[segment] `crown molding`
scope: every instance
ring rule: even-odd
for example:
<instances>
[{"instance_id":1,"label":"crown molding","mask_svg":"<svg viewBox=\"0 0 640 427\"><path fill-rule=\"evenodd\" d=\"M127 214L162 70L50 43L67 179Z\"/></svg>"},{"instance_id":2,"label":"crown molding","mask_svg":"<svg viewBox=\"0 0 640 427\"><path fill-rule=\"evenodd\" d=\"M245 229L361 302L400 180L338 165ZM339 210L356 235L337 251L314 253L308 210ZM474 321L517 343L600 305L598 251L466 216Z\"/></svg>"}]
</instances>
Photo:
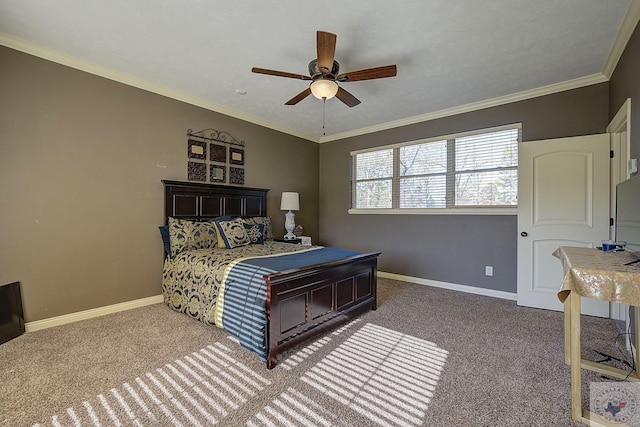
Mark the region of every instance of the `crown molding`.
<instances>
[{"instance_id":1,"label":"crown molding","mask_svg":"<svg viewBox=\"0 0 640 427\"><path fill-rule=\"evenodd\" d=\"M47 60L114 81L196 106L262 126L297 137L315 142L319 142L317 138L239 111L190 95L142 79L62 53L0 32L0 44L13 49Z\"/></svg>"},{"instance_id":2,"label":"crown molding","mask_svg":"<svg viewBox=\"0 0 640 427\"><path fill-rule=\"evenodd\" d=\"M629 40L640 20L640 0L632 0L625 15L619 31L605 63L603 69L603 74L607 79L611 78L619 60L620 59Z\"/></svg>"},{"instance_id":3,"label":"crown molding","mask_svg":"<svg viewBox=\"0 0 640 427\"><path fill-rule=\"evenodd\" d=\"M636 25L640 19L640 0L632 0L616 40L607 60L604 72L521 92L442 110L326 136L319 137L300 132L290 128L190 95L105 67L5 34L0 32L0 44L13 49L57 63L121 83L245 121L316 143L324 143L386 130L502 105L596 84L608 81Z\"/></svg>"},{"instance_id":4,"label":"crown molding","mask_svg":"<svg viewBox=\"0 0 640 427\"><path fill-rule=\"evenodd\" d=\"M470 112L543 96L569 90L609 81L602 73L599 73L559 83L549 85L504 96L481 101L451 108L398 120L328 136L320 137L320 143L338 140L370 133L382 131L446 117Z\"/></svg>"}]
</instances>

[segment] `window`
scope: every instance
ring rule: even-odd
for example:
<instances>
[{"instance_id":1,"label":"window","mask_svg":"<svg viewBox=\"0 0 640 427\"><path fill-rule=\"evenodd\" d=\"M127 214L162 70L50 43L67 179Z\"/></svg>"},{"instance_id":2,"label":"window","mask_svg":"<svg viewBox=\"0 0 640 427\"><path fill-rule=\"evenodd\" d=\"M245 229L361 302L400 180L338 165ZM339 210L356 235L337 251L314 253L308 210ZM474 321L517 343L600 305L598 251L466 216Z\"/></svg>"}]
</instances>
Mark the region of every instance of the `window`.
<instances>
[{"instance_id":1,"label":"window","mask_svg":"<svg viewBox=\"0 0 640 427\"><path fill-rule=\"evenodd\" d=\"M354 210L441 210L471 208L505 208L517 206L517 179L518 143L520 139L520 125L513 125L504 127L445 137L399 144L371 150L352 152L352 206Z\"/></svg>"}]
</instances>

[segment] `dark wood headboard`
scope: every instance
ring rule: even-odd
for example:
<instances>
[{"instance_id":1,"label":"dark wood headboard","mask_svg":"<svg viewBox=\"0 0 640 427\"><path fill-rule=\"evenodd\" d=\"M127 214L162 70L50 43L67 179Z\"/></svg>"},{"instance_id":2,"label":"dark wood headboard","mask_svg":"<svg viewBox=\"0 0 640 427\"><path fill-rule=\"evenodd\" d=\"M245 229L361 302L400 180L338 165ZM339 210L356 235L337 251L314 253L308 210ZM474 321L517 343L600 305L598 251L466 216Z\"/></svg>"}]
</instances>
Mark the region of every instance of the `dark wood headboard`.
<instances>
[{"instance_id":1,"label":"dark wood headboard","mask_svg":"<svg viewBox=\"0 0 640 427\"><path fill-rule=\"evenodd\" d=\"M173 217L181 219L204 221L217 217L225 215L236 217L240 216L244 217L267 216L267 197L268 189L264 189L189 182L162 180L165 190L165 224L168 224L168 218Z\"/></svg>"}]
</instances>

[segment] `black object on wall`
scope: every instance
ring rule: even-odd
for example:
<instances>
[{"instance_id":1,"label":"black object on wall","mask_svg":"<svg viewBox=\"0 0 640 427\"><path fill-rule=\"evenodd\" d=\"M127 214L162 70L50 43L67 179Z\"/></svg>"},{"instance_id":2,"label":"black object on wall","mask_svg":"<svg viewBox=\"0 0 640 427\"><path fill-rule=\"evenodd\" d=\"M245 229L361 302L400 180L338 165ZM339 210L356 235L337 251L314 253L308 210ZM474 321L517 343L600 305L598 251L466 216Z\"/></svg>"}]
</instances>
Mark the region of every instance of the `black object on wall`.
<instances>
[{"instance_id":1,"label":"black object on wall","mask_svg":"<svg viewBox=\"0 0 640 427\"><path fill-rule=\"evenodd\" d=\"M15 282L7 285L0 286L0 344L4 343L12 339L17 337L25 332L25 325L22 304L20 286L20 282Z\"/></svg>"}]
</instances>

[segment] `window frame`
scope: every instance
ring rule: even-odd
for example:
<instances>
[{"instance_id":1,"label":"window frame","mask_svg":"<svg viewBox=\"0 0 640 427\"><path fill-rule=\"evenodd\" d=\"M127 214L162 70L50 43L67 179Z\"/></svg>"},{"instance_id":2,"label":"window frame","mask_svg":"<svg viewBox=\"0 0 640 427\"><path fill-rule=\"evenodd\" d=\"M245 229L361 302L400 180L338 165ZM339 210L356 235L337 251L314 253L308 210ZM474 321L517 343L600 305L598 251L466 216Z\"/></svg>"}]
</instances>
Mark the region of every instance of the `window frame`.
<instances>
[{"instance_id":1,"label":"window frame","mask_svg":"<svg viewBox=\"0 0 640 427\"><path fill-rule=\"evenodd\" d=\"M441 215L517 215L518 206L450 206L442 208L402 208L398 207L384 208L353 208L355 202L356 184L364 180L356 180L355 160L357 154L391 149L395 150L407 146L446 140L447 141L464 137L513 129L518 131L517 144L522 143L522 123L514 123L505 125L446 135L415 140L358 150L350 151L350 197L348 214L372 214L376 215L384 214ZM394 194L399 194L401 176L399 170L399 155L394 155L394 171L392 179L392 206L394 199ZM446 189L447 199L453 194L449 188L455 185L455 175L460 172L455 170L455 166L448 163L446 175L447 179ZM447 150L454 150L453 144L447 144ZM447 158L453 161L453 156L448 152ZM519 164L514 169L519 171Z\"/></svg>"}]
</instances>

